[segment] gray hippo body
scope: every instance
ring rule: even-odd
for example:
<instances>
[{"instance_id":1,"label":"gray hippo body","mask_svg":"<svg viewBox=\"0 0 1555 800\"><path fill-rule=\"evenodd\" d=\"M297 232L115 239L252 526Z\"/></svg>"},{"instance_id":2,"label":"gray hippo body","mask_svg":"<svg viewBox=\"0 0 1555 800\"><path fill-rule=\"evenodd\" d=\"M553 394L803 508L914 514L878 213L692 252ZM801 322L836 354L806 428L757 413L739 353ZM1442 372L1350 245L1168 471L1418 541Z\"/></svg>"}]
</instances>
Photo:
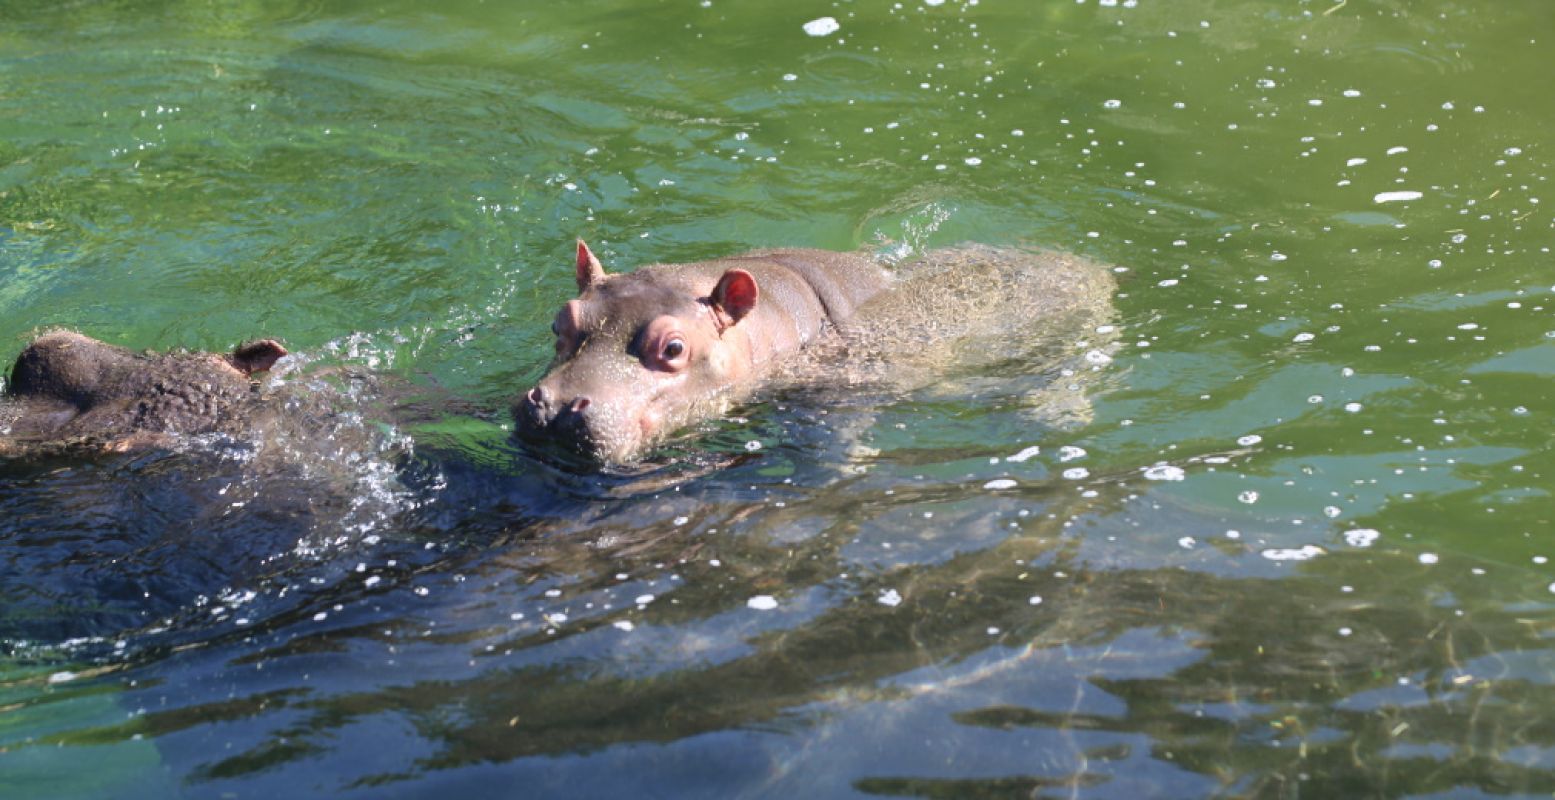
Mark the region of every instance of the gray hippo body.
<instances>
[{"instance_id":1,"label":"gray hippo body","mask_svg":"<svg viewBox=\"0 0 1555 800\"><path fill-rule=\"evenodd\" d=\"M231 354L191 353L145 354L107 344L71 331L53 331L37 337L17 358L0 404L0 455L17 454L40 448L79 447L121 451L165 441L167 437L229 430L241 425L255 394L250 375L268 369L288 352L273 340L259 340L236 348Z\"/></svg>"},{"instance_id":2,"label":"gray hippo body","mask_svg":"<svg viewBox=\"0 0 1555 800\"><path fill-rule=\"evenodd\" d=\"M1090 417L1087 389L1114 347L1111 297L1116 288L1108 267L1071 254L974 245L931 250L888 270L863 256L816 250L771 250L697 263L654 265L623 275L608 275L580 241L576 266L580 296L566 303L555 318L556 354L546 376L513 406L520 437L557 441L608 465L629 462L676 428L722 413L762 381L812 391L847 391L856 399L886 403L907 396L1003 394L1030 411L1033 421L1078 425Z\"/></svg>"},{"instance_id":3,"label":"gray hippo body","mask_svg":"<svg viewBox=\"0 0 1555 800\"><path fill-rule=\"evenodd\" d=\"M613 464L633 459L662 436L693 421L719 414L788 354L814 342L828 327L846 321L859 306L889 286L889 275L876 263L850 254L807 249L769 250L697 263L652 265L627 274L607 275L586 245L579 241L576 270L579 296L565 304L555 319L556 355L547 375L513 406L519 435L558 440L599 461Z\"/></svg>"}]
</instances>

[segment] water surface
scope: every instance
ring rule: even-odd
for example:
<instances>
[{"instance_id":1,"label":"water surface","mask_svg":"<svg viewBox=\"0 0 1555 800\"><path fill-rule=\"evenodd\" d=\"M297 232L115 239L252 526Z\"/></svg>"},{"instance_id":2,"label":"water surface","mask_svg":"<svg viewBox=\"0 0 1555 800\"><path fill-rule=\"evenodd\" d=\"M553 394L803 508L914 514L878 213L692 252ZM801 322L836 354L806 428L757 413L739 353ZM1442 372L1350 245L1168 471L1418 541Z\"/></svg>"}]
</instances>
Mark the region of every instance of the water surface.
<instances>
[{"instance_id":1,"label":"water surface","mask_svg":"<svg viewBox=\"0 0 1555 800\"><path fill-rule=\"evenodd\" d=\"M839 797L1546 796L1555 789L1551 410L1555 410L1555 219L1549 195L1555 7L1543 2L986 1L747 4L702 0L554 4L226 2L0 3L0 338L14 353L39 326L63 325L127 347L225 349L248 337L278 335L299 355L271 380L280 395L328 398L328 410L262 442L206 442L186 452L0 464L0 795L20 797ZM1111 322L1050 332L1053 344L895 394L797 386L768 393L674 441L646 468L625 474L577 474L508 445L505 405L545 370L553 310L573 291L569 252L580 235L615 269L779 245L863 249L894 263L962 242L1063 251L1118 268Z\"/></svg>"}]
</instances>

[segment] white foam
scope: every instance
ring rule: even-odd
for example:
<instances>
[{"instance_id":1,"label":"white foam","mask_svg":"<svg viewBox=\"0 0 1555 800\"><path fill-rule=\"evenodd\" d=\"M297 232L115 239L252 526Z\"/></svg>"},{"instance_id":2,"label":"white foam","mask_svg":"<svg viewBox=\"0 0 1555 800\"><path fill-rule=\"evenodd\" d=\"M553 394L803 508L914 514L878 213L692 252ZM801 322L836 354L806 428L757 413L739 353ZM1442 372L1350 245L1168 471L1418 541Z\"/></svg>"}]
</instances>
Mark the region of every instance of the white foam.
<instances>
[{"instance_id":1,"label":"white foam","mask_svg":"<svg viewBox=\"0 0 1555 800\"><path fill-rule=\"evenodd\" d=\"M840 29L840 25L836 19L829 16L825 16L805 23L803 26L804 32L813 37L824 37L836 32Z\"/></svg>"},{"instance_id":2,"label":"white foam","mask_svg":"<svg viewBox=\"0 0 1555 800\"><path fill-rule=\"evenodd\" d=\"M1381 536L1379 531L1372 529L1353 529L1344 533L1344 537L1347 544L1353 547L1369 547Z\"/></svg>"},{"instance_id":3,"label":"white foam","mask_svg":"<svg viewBox=\"0 0 1555 800\"><path fill-rule=\"evenodd\" d=\"M1266 559L1278 561L1305 561L1327 553L1323 549L1314 545L1306 545L1300 548L1273 548L1262 551L1261 555Z\"/></svg>"}]
</instances>

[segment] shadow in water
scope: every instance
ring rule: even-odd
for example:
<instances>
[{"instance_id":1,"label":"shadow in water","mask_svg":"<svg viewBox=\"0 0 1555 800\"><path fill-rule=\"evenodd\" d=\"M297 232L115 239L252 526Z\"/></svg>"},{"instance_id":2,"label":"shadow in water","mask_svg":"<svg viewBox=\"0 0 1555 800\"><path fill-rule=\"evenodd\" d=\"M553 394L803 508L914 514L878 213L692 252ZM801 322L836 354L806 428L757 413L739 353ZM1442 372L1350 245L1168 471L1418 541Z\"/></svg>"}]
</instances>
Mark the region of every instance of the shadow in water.
<instances>
[{"instance_id":1,"label":"shadow in water","mask_svg":"<svg viewBox=\"0 0 1555 800\"><path fill-rule=\"evenodd\" d=\"M757 461L627 502L558 503L542 516L396 574L373 565L380 582L344 581L241 642L212 644L200 657L150 664L131 673L196 686L188 678L224 676L219 698L155 687L130 691L125 701L156 708L131 720L39 739L43 745L103 744L144 736L159 742L166 764L199 785L328 766L343 788L367 789L445 773L475 787L510 781L481 771L490 764L532 764L575 792L607 778L588 765L633 763L639 781L731 735L769 754L765 768L745 774L737 791L759 795L979 797L1087 795L1403 796L1452 791L1520 793L1555 791L1551 752L1548 608L1523 606L1475 572L1433 570L1396 553L1345 550L1272 576L1187 562L1144 568L1092 564L1085 541L1130 528L1123 520L1141 500L1114 484L1087 498L1067 486L1029 485L998 501L998 534L971 548L965 531L920 529L892 542L898 555L882 561L860 550L882 517L931 506L953 527L968 496L961 484L927 481L878 492L872 475L838 477L793 506L778 499L792 487L757 474L773 465ZM179 745L183 734L220 723L236 729L244 745L225 755ZM417 756L387 762L363 747L386 737ZM1259 557L1230 542L1204 556L1223 566ZM308 622L313 609L335 609L327 625Z\"/></svg>"}]
</instances>

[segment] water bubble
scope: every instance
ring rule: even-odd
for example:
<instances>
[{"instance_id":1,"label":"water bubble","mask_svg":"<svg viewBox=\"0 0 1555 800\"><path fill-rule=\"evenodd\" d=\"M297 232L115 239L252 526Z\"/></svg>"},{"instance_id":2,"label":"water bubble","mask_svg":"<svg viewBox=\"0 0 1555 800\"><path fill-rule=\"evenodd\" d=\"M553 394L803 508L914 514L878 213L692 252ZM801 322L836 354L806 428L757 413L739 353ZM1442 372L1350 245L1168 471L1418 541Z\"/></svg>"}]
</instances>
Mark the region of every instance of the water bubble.
<instances>
[{"instance_id":1,"label":"water bubble","mask_svg":"<svg viewBox=\"0 0 1555 800\"><path fill-rule=\"evenodd\" d=\"M1122 103L1120 100L1114 99L1109 99L1103 102L1103 107L1107 109L1115 109L1121 107Z\"/></svg>"},{"instance_id":2,"label":"water bubble","mask_svg":"<svg viewBox=\"0 0 1555 800\"><path fill-rule=\"evenodd\" d=\"M747 604L748 608L756 610L771 610L777 608L778 604L775 598L769 595L757 595L748 599Z\"/></svg>"},{"instance_id":3,"label":"water bubble","mask_svg":"<svg viewBox=\"0 0 1555 800\"><path fill-rule=\"evenodd\" d=\"M1315 334L1307 332L1298 333L1292 340L1295 343L1303 343L1313 341L1315 338Z\"/></svg>"},{"instance_id":4,"label":"water bubble","mask_svg":"<svg viewBox=\"0 0 1555 800\"><path fill-rule=\"evenodd\" d=\"M1171 465L1156 465L1143 470L1144 477L1149 480L1162 481L1181 481L1186 479L1186 473L1182 468Z\"/></svg>"},{"instance_id":5,"label":"water bubble","mask_svg":"<svg viewBox=\"0 0 1555 800\"><path fill-rule=\"evenodd\" d=\"M1262 441L1262 437L1256 434L1250 434L1237 438L1237 444L1244 447L1256 445Z\"/></svg>"},{"instance_id":6,"label":"water bubble","mask_svg":"<svg viewBox=\"0 0 1555 800\"><path fill-rule=\"evenodd\" d=\"M1040 454L1040 446L1029 446L1014 454L1005 458L1006 461L1015 462L1023 462L1039 454Z\"/></svg>"},{"instance_id":7,"label":"water bubble","mask_svg":"<svg viewBox=\"0 0 1555 800\"><path fill-rule=\"evenodd\" d=\"M1010 479L995 479L987 482L983 485L983 489L996 490L1001 490L1013 488L1017 486L1017 481Z\"/></svg>"},{"instance_id":8,"label":"water bubble","mask_svg":"<svg viewBox=\"0 0 1555 800\"><path fill-rule=\"evenodd\" d=\"M1087 451L1082 448L1075 446L1066 445L1061 447L1059 451L1059 457L1061 462L1066 462L1087 456Z\"/></svg>"},{"instance_id":9,"label":"water bubble","mask_svg":"<svg viewBox=\"0 0 1555 800\"><path fill-rule=\"evenodd\" d=\"M1259 493L1254 490L1247 490L1238 494L1238 500L1245 504L1252 504L1257 502L1259 498Z\"/></svg>"},{"instance_id":10,"label":"water bubble","mask_svg":"<svg viewBox=\"0 0 1555 800\"><path fill-rule=\"evenodd\" d=\"M1274 548L1262 550L1261 555L1267 559L1277 561L1302 561L1309 560L1325 553L1323 549L1314 545L1306 545L1300 548Z\"/></svg>"},{"instance_id":11,"label":"water bubble","mask_svg":"<svg viewBox=\"0 0 1555 800\"><path fill-rule=\"evenodd\" d=\"M1379 193L1374 196L1374 202L1380 204L1392 202L1410 201L1419 199L1424 196L1420 191L1391 191Z\"/></svg>"},{"instance_id":12,"label":"water bubble","mask_svg":"<svg viewBox=\"0 0 1555 800\"><path fill-rule=\"evenodd\" d=\"M813 37L823 37L831 34L840 29L840 25L836 19L830 16L826 16L805 23L803 26L804 31L809 35Z\"/></svg>"},{"instance_id":13,"label":"water bubble","mask_svg":"<svg viewBox=\"0 0 1555 800\"><path fill-rule=\"evenodd\" d=\"M636 597L634 602L639 605L646 605L652 603L656 599L655 595L649 594L643 594Z\"/></svg>"},{"instance_id":14,"label":"water bubble","mask_svg":"<svg viewBox=\"0 0 1555 800\"><path fill-rule=\"evenodd\" d=\"M885 589L877 598L877 602L883 605L893 607L897 606L902 602L902 598L898 591L894 589Z\"/></svg>"},{"instance_id":15,"label":"water bubble","mask_svg":"<svg viewBox=\"0 0 1555 800\"><path fill-rule=\"evenodd\" d=\"M624 632L629 632L633 630L635 626L630 620L618 620L611 623L613 627Z\"/></svg>"},{"instance_id":16,"label":"water bubble","mask_svg":"<svg viewBox=\"0 0 1555 800\"><path fill-rule=\"evenodd\" d=\"M1062 472L1062 477L1071 480L1080 480L1089 477L1089 472L1086 468L1080 467L1068 468Z\"/></svg>"},{"instance_id":17,"label":"water bubble","mask_svg":"<svg viewBox=\"0 0 1555 800\"><path fill-rule=\"evenodd\" d=\"M1427 565L1432 565L1438 563L1439 559L1438 554L1428 553L1421 553L1418 557L1419 563Z\"/></svg>"}]
</instances>

